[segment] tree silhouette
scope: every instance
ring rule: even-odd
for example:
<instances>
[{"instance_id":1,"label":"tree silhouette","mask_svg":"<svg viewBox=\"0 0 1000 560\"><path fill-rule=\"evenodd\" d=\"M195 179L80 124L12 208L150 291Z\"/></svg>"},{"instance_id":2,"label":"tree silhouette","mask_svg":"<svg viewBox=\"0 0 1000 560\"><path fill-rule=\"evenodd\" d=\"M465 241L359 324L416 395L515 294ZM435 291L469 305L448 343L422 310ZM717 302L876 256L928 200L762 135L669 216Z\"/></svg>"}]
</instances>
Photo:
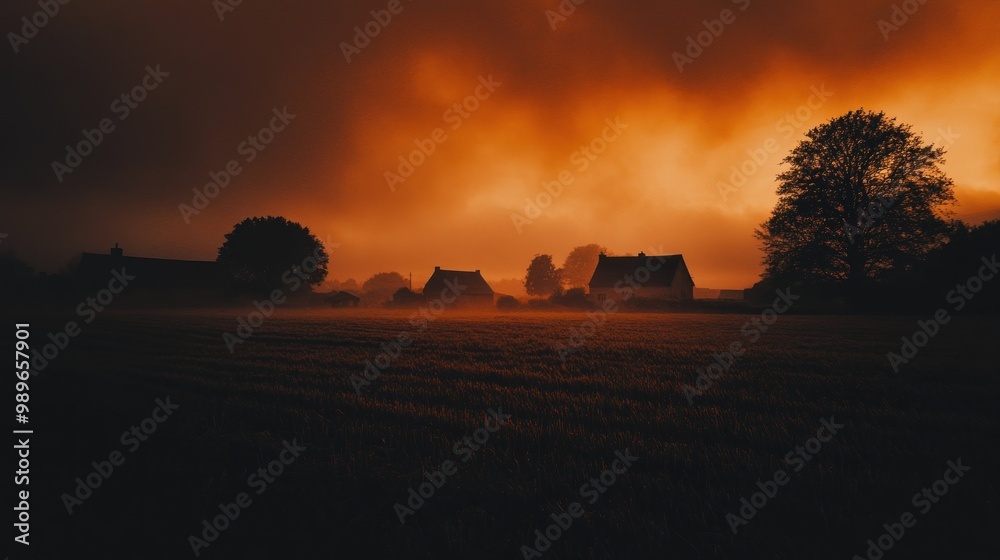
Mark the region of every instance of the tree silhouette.
<instances>
[{"instance_id":1,"label":"tree silhouette","mask_svg":"<svg viewBox=\"0 0 1000 560\"><path fill-rule=\"evenodd\" d=\"M362 290L365 295L364 299L372 303L380 304L391 299L396 291L408 285L406 280L399 272L380 272L367 279L362 285Z\"/></svg>"},{"instance_id":2,"label":"tree silhouette","mask_svg":"<svg viewBox=\"0 0 1000 560\"><path fill-rule=\"evenodd\" d=\"M17 257L13 251L5 251L0 254L0 286L8 287L17 285L25 282L33 278L34 272L30 266L18 257Z\"/></svg>"},{"instance_id":3,"label":"tree silhouette","mask_svg":"<svg viewBox=\"0 0 1000 560\"><path fill-rule=\"evenodd\" d=\"M960 284L964 285L972 273L988 262L995 262L996 256L1000 250L1000 220L994 220L971 226L959 221L952 223L952 230L947 243L929 253L921 267L920 274L907 278L908 283L915 284L922 282L926 283L927 293L938 304L937 297L948 292ZM977 294L969 303L972 308L991 306L995 310L1000 310L1000 292L990 289ZM983 272L989 272L988 268Z\"/></svg>"},{"instance_id":4,"label":"tree silhouette","mask_svg":"<svg viewBox=\"0 0 1000 560\"><path fill-rule=\"evenodd\" d=\"M225 236L226 240L218 252L217 262L229 277L239 286L257 290L269 290L283 286L318 285L326 278L328 256L321 242L305 227L281 217L250 217L235 225L232 232Z\"/></svg>"},{"instance_id":5,"label":"tree silhouette","mask_svg":"<svg viewBox=\"0 0 1000 560\"><path fill-rule=\"evenodd\" d=\"M861 109L847 113L809 131L806 137L783 162L791 167L777 176L779 200L771 216L755 233L764 248L765 278L845 285L852 298L860 296L869 281L888 278L911 269L921 257L944 241L948 230L947 223L934 213L942 205L954 202L952 182L940 168L945 152L943 148L928 145L906 125L898 124L882 112L876 113Z\"/></svg>"},{"instance_id":6,"label":"tree silhouette","mask_svg":"<svg viewBox=\"0 0 1000 560\"><path fill-rule=\"evenodd\" d=\"M561 289L561 280L560 275L553 263L552 255L536 255L531 262L528 268L524 284L528 295L539 296L549 296Z\"/></svg>"},{"instance_id":7,"label":"tree silhouette","mask_svg":"<svg viewBox=\"0 0 1000 560\"><path fill-rule=\"evenodd\" d=\"M608 253L606 248L595 243L576 247L568 254L561 269L563 282L570 288L587 286L596 268L601 253Z\"/></svg>"}]
</instances>

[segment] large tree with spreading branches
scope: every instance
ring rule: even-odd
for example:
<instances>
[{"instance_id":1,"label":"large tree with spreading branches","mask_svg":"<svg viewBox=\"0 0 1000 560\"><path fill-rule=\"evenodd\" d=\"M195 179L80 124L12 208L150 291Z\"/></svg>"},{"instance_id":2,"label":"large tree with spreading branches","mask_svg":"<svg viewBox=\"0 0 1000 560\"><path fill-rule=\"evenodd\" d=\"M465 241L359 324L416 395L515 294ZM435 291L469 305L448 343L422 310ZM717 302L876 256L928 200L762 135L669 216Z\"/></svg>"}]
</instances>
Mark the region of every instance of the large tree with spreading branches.
<instances>
[{"instance_id":1,"label":"large tree with spreading branches","mask_svg":"<svg viewBox=\"0 0 1000 560\"><path fill-rule=\"evenodd\" d=\"M860 109L835 118L807 132L806 137L783 162L789 168L778 175L778 202L769 219L755 232L764 249L765 278L843 285L852 296L860 296L869 282L890 278L909 271L923 256L946 241L948 229L945 206L954 202L952 182L942 170L944 148L927 144L910 127L884 115Z\"/></svg>"}]
</instances>

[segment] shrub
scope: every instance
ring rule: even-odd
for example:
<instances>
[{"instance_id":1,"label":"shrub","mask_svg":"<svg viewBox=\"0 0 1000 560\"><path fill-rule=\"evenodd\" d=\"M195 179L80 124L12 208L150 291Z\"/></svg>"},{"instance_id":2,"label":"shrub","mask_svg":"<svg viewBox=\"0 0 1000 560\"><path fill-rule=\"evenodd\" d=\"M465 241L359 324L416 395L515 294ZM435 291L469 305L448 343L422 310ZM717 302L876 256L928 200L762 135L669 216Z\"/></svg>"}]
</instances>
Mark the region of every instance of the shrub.
<instances>
[{"instance_id":1,"label":"shrub","mask_svg":"<svg viewBox=\"0 0 1000 560\"><path fill-rule=\"evenodd\" d=\"M591 306L584 289L577 287L568 290L564 293L552 295L549 300L554 304L565 306L585 308Z\"/></svg>"},{"instance_id":2,"label":"shrub","mask_svg":"<svg viewBox=\"0 0 1000 560\"><path fill-rule=\"evenodd\" d=\"M415 306L421 304L424 299L422 295L416 293L405 287L401 287L392 295L392 303L396 306Z\"/></svg>"},{"instance_id":3,"label":"shrub","mask_svg":"<svg viewBox=\"0 0 1000 560\"><path fill-rule=\"evenodd\" d=\"M517 299L512 296L504 295L499 297L496 304L498 309L505 310L510 310L515 309L519 307L520 303Z\"/></svg>"}]
</instances>

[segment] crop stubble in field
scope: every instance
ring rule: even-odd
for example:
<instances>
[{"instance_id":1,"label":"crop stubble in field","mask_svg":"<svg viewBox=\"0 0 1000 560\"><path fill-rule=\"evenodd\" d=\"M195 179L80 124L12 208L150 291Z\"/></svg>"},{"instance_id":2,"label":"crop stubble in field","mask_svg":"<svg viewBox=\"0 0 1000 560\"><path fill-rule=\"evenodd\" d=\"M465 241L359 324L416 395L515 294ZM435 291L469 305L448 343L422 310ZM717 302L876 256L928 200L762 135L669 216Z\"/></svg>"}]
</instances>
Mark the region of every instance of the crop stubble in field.
<instances>
[{"instance_id":1,"label":"crop stubble in field","mask_svg":"<svg viewBox=\"0 0 1000 560\"><path fill-rule=\"evenodd\" d=\"M734 340L748 317L733 315L617 314L587 342L585 351L561 363L554 349L584 317L578 313L446 313L415 339L359 397L347 380L401 331L413 331L406 311L285 311L274 316L231 356L220 340L236 319L233 311L151 314L132 312L102 317L77 345L39 378L40 418L73 417L72 424L55 427L42 447L53 499L39 515L70 541L109 542L114 549L131 545L171 558L191 554L185 539L210 510L239 490L249 473L270 461L284 439L299 438L310 450L202 556L265 558L279 551L313 554L339 551L410 557L520 558L519 547L575 498L580 483L609 466L615 451L627 449L642 459L545 554L555 558L749 557L850 557L908 504L910 496L939 474L946 461L960 456L976 470L890 553L899 557L977 551L994 540L996 488L988 475L997 468L997 366L985 349L999 329L989 318L959 317L899 375L893 374L884 356L915 323L915 317L784 316L691 406L680 389ZM153 397L167 394L184 406L181 413L70 520L57 497ZM779 467L787 451L814 434L819 420L832 415L846 426L738 535L732 536L724 516ZM514 417L402 527L391 507L452 453L452 444L482 424L485 410L500 406Z\"/></svg>"}]
</instances>

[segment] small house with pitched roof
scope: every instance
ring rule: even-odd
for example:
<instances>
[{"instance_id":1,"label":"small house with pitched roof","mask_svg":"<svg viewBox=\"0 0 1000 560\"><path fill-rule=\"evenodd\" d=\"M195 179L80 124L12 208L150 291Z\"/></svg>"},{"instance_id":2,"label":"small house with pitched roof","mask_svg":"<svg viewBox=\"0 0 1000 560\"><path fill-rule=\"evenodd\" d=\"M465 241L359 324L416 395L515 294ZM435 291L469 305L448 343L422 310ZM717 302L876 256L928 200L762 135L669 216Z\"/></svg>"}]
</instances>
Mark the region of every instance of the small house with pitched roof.
<instances>
[{"instance_id":1,"label":"small house with pitched roof","mask_svg":"<svg viewBox=\"0 0 1000 560\"><path fill-rule=\"evenodd\" d=\"M480 270L470 271L446 270L436 265L434 272L423 288L423 296L429 302L438 299L449 305L476 306L492 306L494 299L494 291L482 276ZM456 301L451 302L455 295L457 295Z\"/></svg>"},{"instance_id":2,"label":"small house with pitched roof","mask_svg":"<svg viewBox=\"0 0 1000 560\"><path fill-rule=\"evenodd\" d=\"M600 254L597 266L589 283L590 296L598 305L608 299L623 300L628 293L632 293L633 298L651 299L669 301L689 301L693 299L694 282L687 268L682 255L649 256L641 252L636 256L613 257Z\"/></svg>"}]
</instances>

